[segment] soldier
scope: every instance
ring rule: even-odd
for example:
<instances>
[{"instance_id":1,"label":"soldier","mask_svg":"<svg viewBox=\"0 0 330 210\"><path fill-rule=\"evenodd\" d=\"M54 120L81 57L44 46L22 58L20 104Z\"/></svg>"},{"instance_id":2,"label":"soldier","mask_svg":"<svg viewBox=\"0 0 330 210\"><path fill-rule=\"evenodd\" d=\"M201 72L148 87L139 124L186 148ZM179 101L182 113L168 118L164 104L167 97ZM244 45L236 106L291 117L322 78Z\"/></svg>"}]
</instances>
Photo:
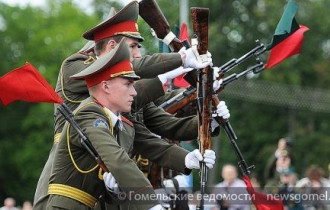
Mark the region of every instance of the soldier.
<instances>
[{"instance_id":1,"label":"soldier","mask_svg":"<svg viewBox=\"0 0 330 210\"><path fill-rule=\"evenodd\" d=\"M157 76L163 85L166 81L188 71L186 69L190 67L195 68L204 68L213 62L210 56L208 61L204 63L198 62L191 48L187 50L183 49L178 53L169 53L153 55L146 59L146 57L142 57L138 47L140 42L143 40L139 33L135 22L138 15L138 3L133 1L122 9L113 17L101 23L84 33L83 37L89 40L94 40L96 44L95 49L96 56L101 56L102 54L111 50L118 42L118 37L121 35L127 37L126 41L131 51L131 56L134 69L138 68L137 74L143 78L153 77ZM144 120L144 124L148 123L150 127L146 126L157 134L172 139L178 139L179 137L188 140L197 137L197 129L188 129L194 126L197 128L197 118L193 119L190 116L191 121L185 120L179 120L168 114L153 104L149 104L143 106ZM184 69L180 70L177 69L163 74L164 68L153 68L160 65L156 61L164 56L171 58L168 62L163 64L167 66L178 67L183 65ZM160 88L160 83L154 84L148 90L142 93L152 95L148 92ZM217 111L221 110L228 111L223 101ZM140 104L134 107L134 111L138 111L143 103L138 103ZM218 84L214 89L218 89L220 84ZM153 57L153 64L151 61L150 57ZM122 31L124 27L126 31ZM155 96L157 94L151 94Z\"/></svg>"},{"instance_id":2,"label":"soldier","mask_svg":"<svg viewBox=\"0 0 330 210\"><path fill-rule=\"evenodd\" d=\"M152 56L140 57L139 44L143 39L138 32L135 25L138 15L138 3L132 2L116 14L113 9L110 18L95 27L84 34L84 37L92 37L96 44L95 48L95 52L74 54L64 61L61 68L56 87L56 91L64 100L67 105L73 110L78 106L81 101L89 96L85 81L73 81L70 76L83 70L93 63L97 57L101 57L108 52L112 50L123 37L127 37L126 41L129 46L132 57L136 58L132 60L134 68L137 68L140 75L147 77L153 77L158 74L165 72L182 65L184 61L193 67L200 66L195 57L191 57L187 58L185 52L177 53L157 54ZM50 155L39 179L35 196L34 205L35 209L42 209L47 199L47 187L53 154L60 137L65 120L60 114L55 112L55 130L54 145L50 153ZM147 101L151 101L164 94L161 81L157 76L156 78L140 81L135 84L138 93L137 102L135 106L138 109L144 105ZM182 135L197 136L197 130L192 132L183 132L183 130L192 125L197 127L197 120L192 120L185 119L176 122L175 127L171 126L168 133L178 132ZM155 137L141 124L136 124L135 127L139 131L137 136L147 139ZM124 30L115 26L128 23L134 26L132 28L124 26ZM166 72L164 78L170 78ZM208 63L204 63L201 67L208 65ZM175 74L169 73L174 77L178 70ZM106 37L101 39L102 35ZM131 122L135 120L130 118ZM167 116L172 119L172 116ZM193 129L186 129L190 131Z\"/></svg>"},{"instance_id":3,"label":"soldier","mask_svg":"<svg viewBox=\"0 0 330 210\"><path fill-rule=\"evenodd\" d=\"M134 138L134 130L132 122L121 116L120 112L129 112L134 98L137 94L133 85L135 80L139 78L134 72L129 62L130 54L126 45L123 40L109 53L100 58L87 68L79 73L74 75L73 78L85 80L91 97L83 101L75 111L74 118L90 139L91 143L117 182L121 190L127 195L131 195L123 206L128 205L137 209L161 209L160 204L155 200L156 196L149 182L138 168L129 155L133 147L151 160L189 175L192 168L199 168L199 163L203 158L199 152L189 152L177 146L155 139ZM64 127L62 136L55 154L51 177L49 183L49 197L46 209L90 209L94 207L99 196L108 192L102 178L102 171L93 158L81 144L79 135L66 123ZM146 195L150 200L142 202L134 201L135 195ZM204 156L207 166L213 168L215 156L209 158Z\"/></svg>"},{"instance_id":4,"label":"soldier","mask_svg":"<svg viewBox=\"0 0 330 210\"><path fill-rule=\"evenodd\" d=\"M109 17L106 21L109 26L118 22L134 22L134 27L130 33L125 27L125 31L117 30L116 35L102 40L95 40L97 44L95 48L96 55L92 49L95 45L94 40L89 42L81 49L79 53L74 54L66 59L63 63L60 70L56 87L56 91L68 106L73 110L79 105L81 101L89 96L85 81L72 81L70 76L81 71L86 68L97 59L114 47L116 43L124 37L131 38L130 42L126 40L129 45L133 59L133 65L144 77L151 78L140 81L135 84L138 94L134 107L142 107L147 101L151 101L163 95L162 83L158 77L154 78L157 74L166 72L182 65L182 60L181 55L177 53L173 54L158 54L141 58L140 52L137 50L140 46L139 41L144 41L137 31L135 25L138 15L138 6L137 2L133 2L124 7L117 15L114 9L111 9ZM55 105L55 121L54 144L50 152L50 154L39 179L34 199L34 209L44 209L45 202L47 199L47 187L53 154L60 137L65 120L60 114L56 112L57 105ZM103 45L113 47L102 52L99 52Z\"/></svg>"},{"instance_id":5,"label":"soldier","mask_svg":"<svg viewBox=\"0 0 330 210\"><path fill-rule=\"evenodd\" d=\"M139 34L136 23L138 15L138 3L134 0L117 13L113 10L113 14L110 18L106 20L84 33L82 37L95 42L95 53L91 53L83 57L75 55L68 59L62 66L57 85L56 90L64 100L73 110L78 105L80 101L88 96L88 92L84 82L73 82L70 76L79 72L95 61L95 59L112 50L121 39L125 37L131 53L131 59L137 75L147 79L142 82L138 81L135 87L138 93L134 108L138 110L149 101L151 101L165 94L162 87L166 80L191 70L189 67L196 68L203 68L212 62L210 57L208 62L202 63L198 62L192 50L183 50L179 53L165 53L142 57L139 48L140 42L144 40ZM55 122L59 127L55 127L56 132L61 129L62 122ZM187 68L167 72L183 65ZM56 118L56 121L61 120Z\"/></svg>"},{"instance_id":6,"label":"soldier","mask_svg":"<svg viewBox=\"0 0 330 210\"><path fill-rule=\"evenodd\" d=\"M176 118L166 112L152 103L143 106L142 116L143 114L142 122L153 132L164 137L172 139L188 140L195 139L198 134L198 120L196 116L188 117L181 119ZM117 19L114 19L110 19L100 24L86 32L83 36L87 39L100 43L100 46L96 45L96 54L100 54L107 51L116 46L117 42L115 38L106 36L122 33L117 31L119 26L123 22L117 23L118 19L121 20L125 19L120 15L125 14L120 12L116 15ZM137 46L142 39L137 36L136 31L134 34L134 26L132 26L131 33L126 33L129 46ZM223 101L218 108L219 116L224 116L225 118L229 118L229 112ZM171 79L170 75L176 75L171 78L173 78L178 75L175 71L169 72L171 73L158 75L158 77L162 82L163 85L167 79ZM122 10L120 11L130 11L129 14L134 14L134 10L137 16L137 4L131 3ZM138 48L133 48L130 55L134 58L138 58L142 56ZM142 67L139 72L156 72L153 70L146 70ZM143 130L141 133L137 128L137 136L141 136L145 135ZM196 65L195 68L202 68L202 65ZM100 42L99 39L104 40L104 42ZM191 52L192 51L188 51L187 54ZM204 65L204 67L208 64Z\"/></svg>"}]
</instances>

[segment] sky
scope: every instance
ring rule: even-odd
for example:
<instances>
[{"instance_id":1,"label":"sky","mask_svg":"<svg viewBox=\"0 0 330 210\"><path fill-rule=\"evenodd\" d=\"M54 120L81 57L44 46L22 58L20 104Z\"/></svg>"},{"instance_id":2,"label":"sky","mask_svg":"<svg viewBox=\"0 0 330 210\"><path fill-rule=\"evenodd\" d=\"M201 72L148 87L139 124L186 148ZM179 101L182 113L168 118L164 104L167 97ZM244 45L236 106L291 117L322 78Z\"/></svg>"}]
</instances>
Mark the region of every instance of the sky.
<instances>
[{"instance_id":1,"label":"sky","mask_svg":"<svg viewBox=\"0 0 330 210\"><path fill-rule=\"evenodd\" d=\"M45 5L46 1L44 0L0 0L0 2L2 2L12 6L16 6L18 5L22 7L24 7L28 5L39 7L43 7ZM91 8L87 6L93 1L91 0L73 0L77 5L81 5L79 6L86 9ZM119 0L121 1L125 4L129 3L132 0ZM86 11L89 12L93 12L91 11Z\"/></svg>"},{"instance_id":2,"label":"sky","mask_svg":"<svg viewBox=\"0 0 330 210\"><path fill-rule=\"evenodd\" d=\"M45 0L0 0L0 2L3 2L9 5L14 6L18 5L23 7L29 4L29 5L34 6L41 6L45 5Z\"/></svg>"},{"instance_id":3,"label":"sky","mask_svg":"<svg viewBox=\"0 0 330 210\"><path fill-rule=\"evenodd\" d=\"M0 2L2 2L12 6L17 6L17 5L21 7L27 7L25 6L29 5L37 7L41 7L45 6L46 2L45 0L0 0ZM91 8L87 6L90 4L91 0L84 0L82 1L74 0L75 4L79 2L78 6L79 5L83 8ZM91 11L86 11L89 12L93 12Z\"/></svg>"},{"instance_id":4,"label":"sky","mask_svg":"<svg viewBox=\"0 0 330 210\"><path fill-rule=\"evenodd\" d=\"M41 6L45 5L46 0L0 0L0 2L3 2L10 5L14 6L19 5L24 7L25 6L28 4L32 5L33 6ZM78 2L84 6L90 4L91 0L84 0L82 1L74 0L74 2ZM126 4L132 0L119 0Z\"/></svg>"}]
</instances>

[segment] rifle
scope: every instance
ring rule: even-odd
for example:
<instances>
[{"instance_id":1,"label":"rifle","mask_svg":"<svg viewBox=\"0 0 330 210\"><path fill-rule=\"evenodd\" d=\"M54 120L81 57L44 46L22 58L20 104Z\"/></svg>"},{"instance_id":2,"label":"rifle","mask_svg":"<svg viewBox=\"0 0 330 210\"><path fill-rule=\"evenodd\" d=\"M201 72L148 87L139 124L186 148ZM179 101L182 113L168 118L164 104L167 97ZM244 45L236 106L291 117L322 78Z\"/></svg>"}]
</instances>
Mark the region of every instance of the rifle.
<instances>
[{"instance_id":1,"label":"rifle","mask_svg":"<svg viewBox=\"0 0 330 210\"><path fill-rule=\"evenodd\" d=\"M175 114L177 111L185 106L195 99L197 95L196 90L197 89L191 86L184 91L178 94L172 98L167 101L163 102L159 107L163 108L165 111L171 114Z\"/></svg>"},{"instance_id":2,"label":"rifle","mask_svg":"<svg viewBox=\"0 0 330 210\"><path fill-rule=\"evenodd\" d=\"M60 105L57 109L70 124L78 134L79 135L81 139L81 143L86 150L93 156L97 163L103 171L108 172L109 172L109 170L106 166L97 152L91 143L88 137L87 136L77 123L73 118L74 115L67 105L63 103L64 104Z\"/></svg>"},{"instance_id":3,"label":"rifle","mask_svg":"<svg viewBox=\"0 0 330 210\"><path fill-rule=\"evenodd\" d=\"M197 99L198 127L198 135L199 147L201 154L204 154L205 150L210 148L211 146L210 120L212 116L211 104L213 87L213 71L210 66L208 66L202 70L198 70L197 83ZM194 7L191 8L192 22L194 34L197 40L197 49L198 53L203 55L207 53L208 45L208 32L209 12L209 8L204 8ZM205 162L201 160L201 170L200 174L201 178L200 182L201 184L201 196L202 198L198 207L198 209L203 209L204 203L203 196L204 198L205 189L207 181L207 168Z\"/></svg>"},{"instance_id":4,"label":"rifle","mask_svg":"<svg viewBox=\"0 0 330 210\"><path fill-rule=\"evenodd\" d=\"M185 44L180 41L171 30L169 24L167 20L160 9L156 1L154 0L143 0L139 1L139 14L152 29L156 36L169 46L172 52L178 52L181 48L185 46ZM190 83L190 85L195 86L196 84L196 70L195 70L188 72L184 77L186 81Z\"/></svg>"},{"instance_id":5,"label":"rifle","mask_svg":"<svg viewBox=\"0 0 330 210\"><path fill-rule=\"evenodd\" d=\"M229 119L225 119L218 117L213 118L222 126L226 133L230 141L233 148L238 159L239 160L238 165L243 175L243 176L248 175L250 174L250 170L254 168L254 165L250 166L248 166L238 146L236 142L237 138L237 137L228 120ZM215 107L219 104L220 101L219 98L215 95L212 96L212 101Z\"/></svg>"},{"instance_id":6,"label":"rifle","mask_svg":"<svg viewBox=\"0 0 330 210\"><path fill-rule=\"evenodd\" d=\"M159 39L161 39L170 47L171 51L179 51L183 46L183 45L179 39L174 35L170 28L170 26L167 20L163 14L156 1L154 0L143 0L139 2L139 14L148 24L154 31Z\"/></svg>"},{"instance_id":7,"label":"rifle","mask_svg":"<svg viewBox=\"0 0 330 210\"><path fill-rule=\"evenodd\" d=\"M228 72L238 65L252 56L256 57L257 64L245 70L238 74L234 73L224 78L220 89L216 92L218 93L228 84L237 79L251 72L255 74L260 72L264 67L263 63L260 62L259 55L266 51L266 48L263 43L260 43L259 40L256 40L256 47L251 50L247 53L238 58L234 58L225 63L219 67L220 71L220 75L218 79L223 78L224 74ZM191 86L181 93L169 100L160 105L166 112L173 114L197 98L196 88Z\"/></svg>"},{"instance_id":8,"label":"rifle","mask_svg":"<svg viewBox=\"0 0 330 210\"><path fill-rule=\"evenodd\" d=\"M140 16L145 20L154 31L158 38L164 39L169 34L173 37L171 34L171 30L167 20L164 16L155 0L142 0L139 4L140 11L139 12ZM168 110L172 113L181 108L196 98L197 94L195 90L189 92L189 94L183 94L170 101L166 102L162 104L163 108ZM226 63L222 66L220 68L222 75L242 62L252 55L256 55L257 56L264 52L267 49L262 45L255 48L249 52L245 55L238 59L233 59ZM237 154L239 159L241 160L242 164L239 164L242 171L246 172L251 167L247 167L247 166L234 140L237 138L230 125L228 121L223 123L222 124L218 116L217 119L218 123L222 125L231 141ZM256 73L263 69L263 64L258 64L237 75L235 74L223 80L223 87L231 82L252 71ZM184 45L175 37L171 41L171 38L168 44L171 50L176 52L180 50ZM195 71L191 71L184 77L191 85L195 87L196 81ZM216 108L215 97L219 101L216 95L212 95L212 100ZM206 180L202 179L201 183L206 184ZM206 173L206 171L202 170L202 175ZM202 204L199 208L203 208Z\"/></svg>"},{"instance_id":9,"label":"rifle","mask_svg":"<svg viewBox=\"0 0 330 210\"><path fill-rule=\"evenodd\" d=\"M238 59L234 58L230 60L221 66L219 68L221 73L223 73L223 74L227 72L235 67L250 57L254 55L255 56L256 56L258 60L258 57L259 55L266 51L266 46L265 48L264 44L260 43L259 40L257 40L255 41L257 46L251 50L250 51L239 58Z\"/></svg>"},{"instance_id":10,"label":"rifle","mask_svg":"<svg viewBox=\"0 0 330 210\"><path fill-rule=\"evenodd\" d=\"M196 99L197 95L196 88L191 86L184 91L175 96L159 105L159 107L163 108L165 111L171 114L175 114L176 112L184 107ZM234 81L246 75L251 72L255 74L260 72L264 69L264 65L263 63L259 61L256 65L252 66L238 74L236 73L231 74L231 75L224 78L220 88L217 92L217 93L222 90L229 84Z\"/></svg>"}]
</instances>

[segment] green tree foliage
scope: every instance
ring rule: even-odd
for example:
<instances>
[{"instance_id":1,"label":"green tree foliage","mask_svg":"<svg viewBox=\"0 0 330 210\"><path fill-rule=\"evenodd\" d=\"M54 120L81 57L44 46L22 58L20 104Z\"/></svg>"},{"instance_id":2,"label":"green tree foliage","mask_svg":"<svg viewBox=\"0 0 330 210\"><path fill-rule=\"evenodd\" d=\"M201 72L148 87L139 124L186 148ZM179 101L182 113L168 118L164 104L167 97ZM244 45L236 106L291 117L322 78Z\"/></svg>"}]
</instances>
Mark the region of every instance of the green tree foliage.
<instances>
[{"instance_id":1,"label":"green tree foliage","mask_svg":"<svg viewBox=\"0 0 330 210\"><path fill-rule=\"evenodd\" d=\"M1 52L0 75L3 75L10 70L21 66L28 62L34 65L54 87L58 73L62 62L66 57L80 49L85 44L81 37L82 32L86 30L97 22L97 18L93 16L87 16L82 10L78 8L69 1L48 1L46 11L39 8L25 7L27 8L12 7L0 2L0 32ZM0 137L1 141L0 154L1 159L0 164L1 168L0 179L0 201L9 196L14 196L20 204L24 200L32 200L34 193L36 184L43 166L48 157L53 141L53 105L47 104L30 104L22 102L18 102L6 107L0 107L1 117Z\"/></svg>"},{"instance_id":2,"label":"green tree foliage","mask_svg":"<svg viewBox=\"0 0 330 210\"><path fill-rule=\"evenodd\" d=\"M256 166L255 172L263 183L266 181L262 176L267 159L274 152L278 139L285 136L290 136L293 140L293 147L294 165L299 175L303 176L307 166L313 163L318 164L326 169L329 159L329 152L324 149L330 147L329 131L326 127L329 123L328 118L330 114L311 112L307 110L294 110L288 106L282 107L266 104L255 103L244 101L224 98L229 106L231 113L231 123L238 137L238 143L248 163ZM287 1L253 1L197 1L191 0L190 6L202 6L210 8L210 26L209 37L211 42L210 49L215 64L220 65L232 58L238 58L254 47L254 40L258 39L265 44L270 42L285 5ZM308 26L311 30L305 33L305 39L301 54L285 61L271 70L264 71L257 79L266 80L280 83L297 85L309 87L319 87L329 90L329 33L329 20L327 12L330 6L329 1L297 1L300 5L296 17L298 23ZM231 147L225 138L220 139L224 146L220 148L218 157L224 160L222 164L228 161L226 148ZM245 62L232 71L240 71L252 63ZM266 62L268 53L260 57ZM230 162L235 163L237 159L231 159ZM320 159L327 160L323 163ZM279 92L279 101L281 96Z\"/></svg>"}]
</instances>

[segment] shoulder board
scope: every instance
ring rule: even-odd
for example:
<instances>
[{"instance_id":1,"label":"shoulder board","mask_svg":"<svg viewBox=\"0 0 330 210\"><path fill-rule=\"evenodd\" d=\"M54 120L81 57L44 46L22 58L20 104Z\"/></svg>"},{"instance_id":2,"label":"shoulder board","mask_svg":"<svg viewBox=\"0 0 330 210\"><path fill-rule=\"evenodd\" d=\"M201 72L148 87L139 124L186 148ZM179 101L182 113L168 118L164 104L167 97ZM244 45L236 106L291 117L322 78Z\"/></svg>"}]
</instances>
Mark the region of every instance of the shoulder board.
<instances>
[{"instance_id":1,"label":"shoulder board","mask_svg":"<svg viewBox=\"0 0 330 210\"><path fill-rule=\"evenodd\" d=\"M133 124L133 122L132 122L123 116L121 116L122 121L131 126L131 127L135 126Z\"/></svg>"},{"instance_id":2,"label":"shoulder board","mask_svg":"<svg viewBox=\"0 0 330 210\"><path fill-rule=\"evenodd\" d=\"M102 110L102 106L94 101L92 100L94 99L88 98L84 100L80 103L80 105L72 112L75 114L82 110L83 109L87 109L93 107L99 108L99 106Z\"/></svg>"},{"instance_id":3,"label":"shoulder board","mask_svg":"<svg viewBox=\"0 0 330 210\"><path fill-rule=\"evenodd\" d=\"M79 60L84 61L87 59L88 59L89 55L87 55L79 53L75 53L71 55L66 59L66 61L71 62Z\"/></svg>"},{"instance_id":4,"label":"shoulder board","mask_svg":"<svg viewBox=\"0 0 330 210\"><path fill-rule=\"evenodd\" d=\"M92 63L97 59L90 55L86 55L88 56L86 60L84 62L85 65L88 65Z\"/></svg>"}]
</instances>

